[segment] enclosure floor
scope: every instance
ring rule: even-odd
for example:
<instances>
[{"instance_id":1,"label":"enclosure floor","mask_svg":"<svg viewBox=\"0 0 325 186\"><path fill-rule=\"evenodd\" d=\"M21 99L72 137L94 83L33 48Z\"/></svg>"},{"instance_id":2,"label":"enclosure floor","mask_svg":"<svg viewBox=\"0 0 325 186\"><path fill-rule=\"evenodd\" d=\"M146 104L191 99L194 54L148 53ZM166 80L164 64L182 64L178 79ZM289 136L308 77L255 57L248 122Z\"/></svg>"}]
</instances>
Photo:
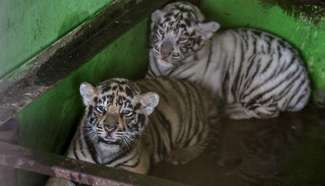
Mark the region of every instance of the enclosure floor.
<instances>
[{"instance_id":1,"label":"enclosure floor","mask_svg":"<svg viewBox=\"0 0 325 186\"><path fill-rule=\"evenodd\" d=\"M283 177L288 173L284 171L288 163L288 159L292 156L291 149L303 142L306 131L311 127L317 127L324 128L324 119L318 114L322 112L316 112L311 109L298 113L287 113L283 114L278 118L266 120L233 120L223 119L220 121L223 126L219 131L218 139L212 139L208 148L200 157L184 165L173 165L166 163L161 163L155 166L151 171L151 175L165 178L190 185L199 186L248 186L252 185L261 186L271 186L282 185Z\"/></svg>"}]
</instances>

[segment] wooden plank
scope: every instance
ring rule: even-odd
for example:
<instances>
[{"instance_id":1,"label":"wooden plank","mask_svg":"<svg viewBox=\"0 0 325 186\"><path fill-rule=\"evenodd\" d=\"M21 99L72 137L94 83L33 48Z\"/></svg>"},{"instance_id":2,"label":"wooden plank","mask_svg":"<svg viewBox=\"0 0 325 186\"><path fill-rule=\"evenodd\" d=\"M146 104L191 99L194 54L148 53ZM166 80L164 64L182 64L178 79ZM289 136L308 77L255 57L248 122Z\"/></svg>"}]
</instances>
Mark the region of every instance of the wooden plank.
<instances>
[{"instance_id":1,"label":"wooden plank","mask_svg":"<svg viewBox=\"0 0 325 186\"><path fill-rule=\"evenodd\" d=\"M18 143L18 134L19 124L17 119L12 119L8 121L5 124L0 126L0 141L3 141L16 144Z\"/></svg>"},{"instance_id":2,"label":"wooden plank","mask_svg":"<svg viewBox=\"0 0 325 186\"><path fill-rule=\"evenodd\" d=\"M141 20L149 16L152 11L160 7L169 0L115 0L102 11L92 19L84 23L44 50L39 54L15 70L0 79L0 126L14 116L18 112L47 90L52 87L60 80L64 78L73 71L93 57L101 50Z\"/></svg>"},{"instance_id":3,"label":"wooden plank","mask_svg":"<svg viewBox=\"0 0 325 186\"><path fill-rule=\"evenodd\" d=\"M0 141L0 165L17 168L42 174L59 177L83 184L98 186L100 185L121 186L131 186L135 185L142 186L185 186L185 185L159 178L136 174L122 170L115 169L67 158L61 156L37 151L32 151L26 148Z\"/></svg>"},{"instance_id":4,"label":"wooden plank","mask_svg":"<svg viewBox=\"0 0 325 186\"><path fill-rule=\"evenodd\" d=\"M12 119L0 126L0 141L2 141L17 144L18 140L18 128L19 124L17 120L16 119ZM17 185L16 181L17 179L16 174L17 176L15 168L3 166L0 165L0 186L15 186Z\"/></svg>"}]
</instances>

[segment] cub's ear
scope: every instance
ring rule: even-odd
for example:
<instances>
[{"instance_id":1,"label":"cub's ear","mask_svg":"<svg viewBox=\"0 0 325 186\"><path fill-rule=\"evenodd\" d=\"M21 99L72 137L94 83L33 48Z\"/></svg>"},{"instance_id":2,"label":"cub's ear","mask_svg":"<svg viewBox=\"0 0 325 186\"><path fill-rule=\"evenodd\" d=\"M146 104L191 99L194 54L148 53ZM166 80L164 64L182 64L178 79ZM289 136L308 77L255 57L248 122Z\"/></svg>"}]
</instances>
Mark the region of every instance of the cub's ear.
<instances>
[{"instance_id":1,"label":"cub's ear","mask_svg":"<svg viewBox=\"0 0 325 186\"><path fill-rule=\"evenodd\" d=\"M91 105L93 102L95 96L96 98L97 94L97 90L94 86L89 83L85 82L83 82L82 84L81 82L80 89L80 95L82 96L83 102L85 105L86 106Z\"/></svg>"},{"instance_id":2,"label":"cub's ear","mask_svg":"<svg viewBox=\"0 0 325 186\"><path fill-rule=\"evenodd\" d=\"M159 19L163 16L163 12L159 10L154 11L151 15L151 21L154 22L158 22Z\"/></svg>"},{"instance_id":3,"label":"cub's ear","mask_svg":"<svg viewBox=\"0 0 325 186\"><path fill-rule=\"evenodd\" d=\"M139 108L142 113L146 115L150 115L154 110L155 108L159 103L159 95L157 93L151 92L150 92L136 96L136 102L140 104L140 108Z\"/></svg>"},{"instance_id":4,"label":"cub's ear","mask_svg":"<svg viewBox=\"0 0 325 186\"><path fill-rule=\"evenodd\" d=\"M202 35L205 40L206 38L206 40L211 38L216 31L219 30L220 26L220 24L216 22L212 21L211 22L201 23L199 23L196 27L197 31Z\"/></svg>"}]
</instances>

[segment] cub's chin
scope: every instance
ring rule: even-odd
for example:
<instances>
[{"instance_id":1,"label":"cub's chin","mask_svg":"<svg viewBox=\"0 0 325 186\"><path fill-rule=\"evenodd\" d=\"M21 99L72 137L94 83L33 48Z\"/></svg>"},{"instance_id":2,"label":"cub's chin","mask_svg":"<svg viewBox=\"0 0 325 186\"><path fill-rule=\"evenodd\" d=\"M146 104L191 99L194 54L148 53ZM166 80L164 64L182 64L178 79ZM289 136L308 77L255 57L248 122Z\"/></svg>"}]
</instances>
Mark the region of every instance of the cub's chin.
<instances>
[{"instance_id":1,"label":"cub's chin","mask_svg":"<svg viewBox=\"0 0 325 186\"><path fill-rule=\"evenodd\" d=\"M114 144L118 143L119 140L110 136L98 136L99 143L100 142L102 142L108 144L113 144L114 142Z\"/></svg>"}]
</instances>

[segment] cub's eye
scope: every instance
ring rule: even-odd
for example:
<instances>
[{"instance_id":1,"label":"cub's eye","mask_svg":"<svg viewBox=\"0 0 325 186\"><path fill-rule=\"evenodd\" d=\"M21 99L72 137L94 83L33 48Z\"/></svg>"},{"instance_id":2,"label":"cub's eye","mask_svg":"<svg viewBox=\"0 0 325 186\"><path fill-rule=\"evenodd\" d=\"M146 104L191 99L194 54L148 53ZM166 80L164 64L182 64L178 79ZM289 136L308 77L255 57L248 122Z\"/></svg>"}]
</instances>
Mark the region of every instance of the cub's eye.
<instances>
[{"instance_id":1,"label":"cub's eye","mask_svg":"<svg viewBox=\"0 0 325 186\"><path fill-rule=\"evenodd\" d=\"M128 110L124 110L120 113L126 116L131 116L133 113L133 111Z\"/></svg>"},{"instance_id":2,"label":"cub's eye","mask_svg":"<svg viewBox=\"0 0 325 186\"><path fill-rule=\"evenodd\" d=\"M181 28L186 28L187 26L183 23L182 23L178 26Z\"/></svg>"},{"instance_id":3,"label":"cub's eye","mask_svg":"<svg viewBox=\"0 0 325 186\"><path fill-rule=\"evenodd\" d=\"M97 106L95 107L96 111L99 111L97 112L102 113L106 112L106 111L105 107L101 106Z\"/></svg>"},{"instance_id":4,"label":"cub's eye","mask_svg":"<svg viewBox=\"0 0 325 186\"><path fill-rule=\"evenodd\" d=\"M151 36L152 40L150 40L154 43L157 43L160 39L159 35L157 34L152 34L152 38Z\"/></svg>"}]
</instances>

